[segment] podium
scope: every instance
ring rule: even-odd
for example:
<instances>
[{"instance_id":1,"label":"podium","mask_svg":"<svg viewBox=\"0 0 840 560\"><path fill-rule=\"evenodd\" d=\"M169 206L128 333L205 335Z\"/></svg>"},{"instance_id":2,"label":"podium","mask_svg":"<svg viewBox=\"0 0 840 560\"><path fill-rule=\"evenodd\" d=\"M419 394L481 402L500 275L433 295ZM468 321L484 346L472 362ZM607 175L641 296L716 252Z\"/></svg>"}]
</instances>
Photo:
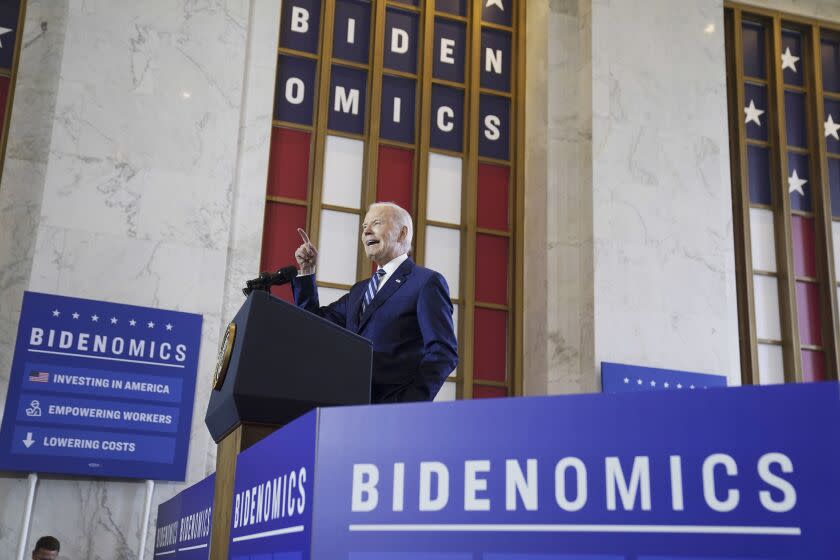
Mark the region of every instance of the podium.
<instances>
[{"instance_id":1,"label":"podium","mask_svg":"<svg viewBox=\"0 0 840 560\"><path fill-rule=\"evenodd\" d=\"M370 341L315 315L261 291L251 293L226 330L220 349L205 422L214 440L218 444L211 544L211 558L227 559L231 508L237 455L269 434L316 407L370 403L372 348Z\"/></svg>"}]
</instances>

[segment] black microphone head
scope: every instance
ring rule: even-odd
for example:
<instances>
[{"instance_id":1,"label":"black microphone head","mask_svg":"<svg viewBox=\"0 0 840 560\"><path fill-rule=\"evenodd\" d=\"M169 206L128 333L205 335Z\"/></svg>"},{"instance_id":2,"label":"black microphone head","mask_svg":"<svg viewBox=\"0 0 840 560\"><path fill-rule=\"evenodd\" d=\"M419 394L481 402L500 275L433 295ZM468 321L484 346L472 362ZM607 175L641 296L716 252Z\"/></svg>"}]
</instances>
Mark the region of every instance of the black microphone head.
<instances>
[{"instance_id":1,"label":"black microphone head","mask_svg":"<svg viewBox=\"0 0 840 560\"><path fill-rule=\"evenodd\" d=\"M296 266L292 265L278 269L276 276L279 282L284 283L289 282L297 276L298 270Z\"/></svg>"}]
</instances>

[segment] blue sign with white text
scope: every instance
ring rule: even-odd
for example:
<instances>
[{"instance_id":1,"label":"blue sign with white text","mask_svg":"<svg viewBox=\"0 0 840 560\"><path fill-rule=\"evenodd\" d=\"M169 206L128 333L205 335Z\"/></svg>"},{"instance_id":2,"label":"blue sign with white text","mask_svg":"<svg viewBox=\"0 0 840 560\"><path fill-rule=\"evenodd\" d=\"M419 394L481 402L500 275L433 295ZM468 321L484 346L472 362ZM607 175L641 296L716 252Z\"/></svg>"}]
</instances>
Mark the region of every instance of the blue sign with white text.
<instances>
[{"instance_id":1,"label":"blue sign with white text","mask_svg":"<svg viewBox=\"0 0 840 560\"><path fill-rule=\"evenodd\" d=\"M835 559L840 549L840 524L838 520L840 437L830 432L814 436L814 427L840 426L840 392L836 383L673 393L667 400L655 392L625 394L505 399L443 403L323 409L320 414L316 468L313 558L439 558L540 558L801 559Z\"/></svg>"},{"instance_id":2,"label":"blue sign with white text","mask_svg":"<svg viewBox=\"0 0 840 560\"><path fill-rule=\"evenodd\" d=\"M274 554L273 559L308 559L311 544L315 469L316 411L311 411L239 454L237 459L231 525L231 539L228 557L232 560L263 560L267 550Z\"/></svg>"},{"instance_id":3,"label":"blue sign with white text","mask_svg":"<svg viewBox=\"0 0 840 560\"><path fill-rule=\"evenodd\" d=\"M30 292L25 292L0 436L0 470L171 480L183 480L186 466L202 323L201 315Z\"/></svg>"},{"instance_id":4,"label":"blue sign with white text","mask_svg":"<svg viewBox=\"0 0 840 560\"><path fill-rule=\"evenodd\" d=\"M169 560L207 560L209 553L215 478L214 474L185 489L171 499L159 505L156 524L154 558L165 557Z\"/></svg>"},{"instance_id":5,"label":"blue sign with white text","mask_svg":"<svg viewBox=\"0 0 840 560\"><path fill-rule=\"evenodd\" d=\"M734 388L723 391L675 391L667 398L650 390L645 392L328 408L309 413L239 456L230 558L237 560L272 558L371 560L764 560L835 559L840 548L840 480L835 476L840 460L840 437L819 428L840 425L840 386L836 383Z\"/></svg>"}]
</instances>

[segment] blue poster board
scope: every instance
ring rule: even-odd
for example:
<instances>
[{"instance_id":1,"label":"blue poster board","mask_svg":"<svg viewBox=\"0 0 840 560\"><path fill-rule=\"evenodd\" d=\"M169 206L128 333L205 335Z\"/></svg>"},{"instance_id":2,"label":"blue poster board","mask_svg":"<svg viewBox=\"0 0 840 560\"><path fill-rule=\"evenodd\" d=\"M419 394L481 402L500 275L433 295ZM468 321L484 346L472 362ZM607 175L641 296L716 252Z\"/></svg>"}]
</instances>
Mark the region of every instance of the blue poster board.
<instances>
[{"instance_id":1,"label":"blue poster board","mask_svg":"<svg viewBox=\"0 0 840 560\"><path fill-rule=\"evenodd\" d=\"M159 504L156 525L154 557L170 560L207 560L209 556L209 547L211 530L215 475L210 476L187 488L169 500Z\"/></svg>"},{"instance_id":2,"label":"blue poster board","mask_svg":"<svg viewBox=\"0 0 840 560\"><path fill-rule=\"evenodd\" d=\"M651 391L694 391L712 388L727 387L727 380L725 376L649 367L607 362L601 362L602 392L609 393Z\"/></svg>"},{"instance_id":3,"label":"blue poster board","mask_svg":"<svg viewBox=\"0 0 840 560\"><path fill-rule=\"evenodd\" d=\"M201 315L30 292L25 292L0 435L0 470L183 481L186 467L202 322Z\"/></svg>"},{"instance_id":4,"label":"blue poster board","mask_svg":"<svg viewBox=\"0 0 840 560\"><path fill-rule=\"evenodd\" d=\"M667 398L656 392L503 399L319 409L250 448L242 479L237 465L238 518L252 520L266 503L269 481L302 467L310 474L311 443L315 440L314 501L305 501L311 520L295 517L275 526L250 523L247 532L272 538L253 537L248 551L238 547L231 557L237 560L271 558L371 560L757 560L831 559L840 551L840 523L836 514L840 497L840 438L831 431L815 432L815 428L840 425L840 388L835 382L809 385L734 388L723 391L675 391ZM311 527L311 549L275 531L303 525L295 535L305 541ZM232 547L241 546L242 530L234 530ZM313 481L307 473L306 496L310 496Z\"/></svg>"},{"instance_id":5,"label":"blue poster board","mask_svg":"<svg viewBox=\"0 0 840 560\"><path fill-rule=\"evenodd\" d=\"M309 557L311 543L314 489L316 427L317 411L311 411L241 453L237 458L231 524L231 539L228 557L232 560L265 560L264 552L271 551L273 560L302 560Z\"/></svg>"}]
</instances>

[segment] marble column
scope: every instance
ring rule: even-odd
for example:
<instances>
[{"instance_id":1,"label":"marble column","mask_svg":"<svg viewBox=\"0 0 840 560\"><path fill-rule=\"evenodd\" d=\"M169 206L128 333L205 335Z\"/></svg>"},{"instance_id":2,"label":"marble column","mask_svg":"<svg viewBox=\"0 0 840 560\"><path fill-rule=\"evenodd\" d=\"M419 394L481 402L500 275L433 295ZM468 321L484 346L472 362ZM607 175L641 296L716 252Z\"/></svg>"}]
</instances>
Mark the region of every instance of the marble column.
<instances>
[{"instance_id":1,"label":"marble column","mask_svg":"<svg viewBox=\"0 0 840 560\"><path fill-rule=\"evenodd\" d=\"M241 301L235 285L258 266L280 2L259 0L169 0L130 1L29 0L6 165L0 195L0 377L7 374L23 289L199 313L204 319L186 483L158 483L153 503L157 504L214 470L215 447L202 423L220 329ZM135 559L139 545L144 488L141 482L48 477L40 481L30 535L54 534L61 539L63 559ZM6 506L0 516L0 547L11 552L16 546L26 488L25 477L7 474L0 478L0 499ZM3 393L8 379L0 379Z\"/></svg>"},{"instance_id":2,"label":"marble column","mask_svg":"<svg viewBox=\"0 0 840 560\"><path fill-rule=\"evenodd\" d=\"M633 3L604 0L555 0L548 2L548 51L546 91L548 103L546 215L547 307L545 352L549 370L543 387L539 371L526 371L526 385L531 393L569 393L598 391L601 361L620 362L728 375L731 385L740 380L730 185L722 1L673 2L667 0ZM528 153L544 149L533 143L527 147ZM529 88L540 88L540 81L529 81ZM540 328L533 325L526 338Z\"/></svg>"}]
</instances>

